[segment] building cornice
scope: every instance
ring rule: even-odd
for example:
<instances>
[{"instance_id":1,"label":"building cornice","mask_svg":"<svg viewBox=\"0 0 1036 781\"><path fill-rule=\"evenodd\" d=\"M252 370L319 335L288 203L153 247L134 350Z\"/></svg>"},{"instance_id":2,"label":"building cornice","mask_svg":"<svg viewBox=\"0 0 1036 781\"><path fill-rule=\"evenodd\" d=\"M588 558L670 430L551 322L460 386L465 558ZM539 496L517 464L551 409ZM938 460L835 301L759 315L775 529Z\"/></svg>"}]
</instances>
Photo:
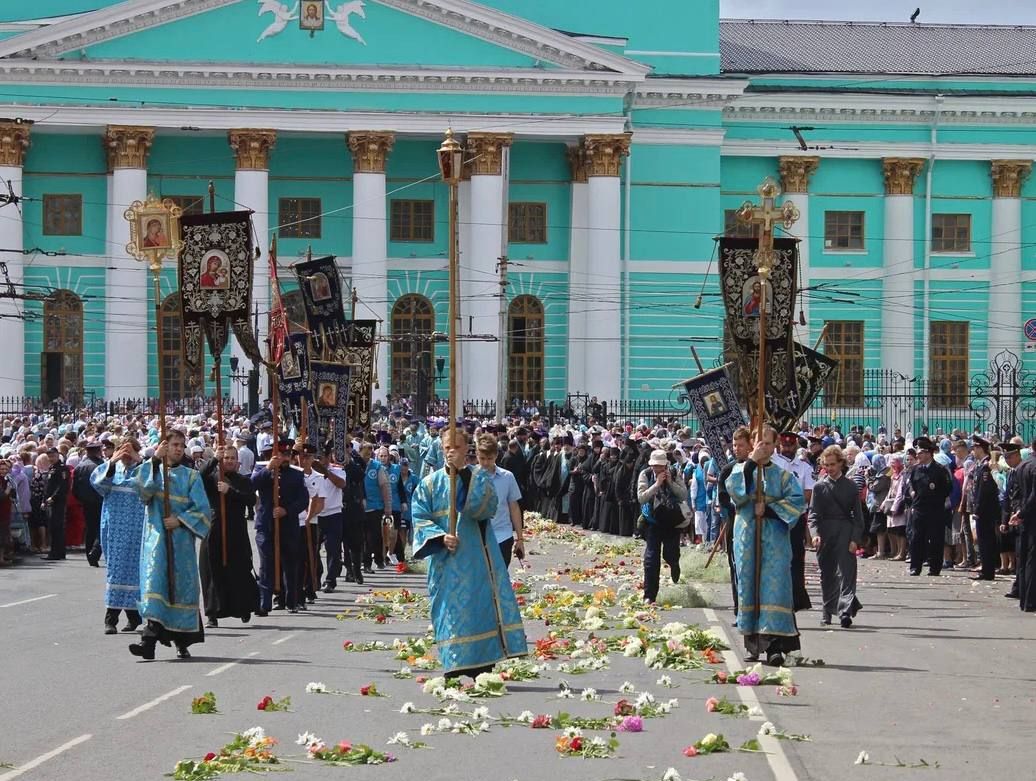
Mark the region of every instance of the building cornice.
<instances>
[{"instance_id":1,"label":"building cornice","mask_svg":"<svg viewBox=\"0 0 1036 781\"><path fill-rule=\"evenodd\" d=\"M372 0L378 3L553 64L576 69L611 71L644 75L650 71L650 67L575 39L546 27L466 0ZM0 57L13 56L49 58L74 51L235 3L240 0L132 0L68 19L0 42Z\"/></svg>"},{"instance_id":2,"label":"building cornice","mask_svg":"<svg viewBox=\"0 0 1036 781\"><path fill-rule=\"evenodd\" d=\"M720 127L713 130L690 130L680 129L643 127L634 125L635 136L632 142L636 145L704 146L709 147L719 146L723 144L726 131Z\"/></svg>"},{"instance_id":3,"label":"building cornice","mask_svg":"<svg viewBox=\"0 0 1036 781\"><path fill-rule=\"evenodd\" d=\"M401 68L345 68L268 64L204 63L200 62L168 63L87 60L83 61L0 59L0 83L60 85L104 85L226 89L341 91L394 91L546 94L624 96L641 77L628 74L580 71L527 69Z\"/></svg>"},{"instance_id":4,"label":"building cornice","mask_svg":"<svg viewBox=\"0 0 1036 781\"><path fill-rule=\"evenodd\" d=\"M906 142L902 143L854 141L828 145L823 143L824 149L803 151L789 130L787 140L724 139L721 152L725 156L756 157L795 156L807 156L818 155L822 158L872 159L889 157L896 158L934 158L938 160L989 160L1027 158L1036 159L1036 144L955 144L949 143L932 145L925 142ZM639 144L642 131L637 128L637 140Z\"/></svg>"},{"instance_id":5,"label":"building cornice","mask_svg":"<svg viewBox=\"0 0 1036 781\"><path fill-rule=\"evenodd\" d=\"M427 136L440 140L448 124L459 134L471 132L514 132L517 137L546 140L569 140L590 133L622 133L625 128L625 118L618 115L538 115L534 117L524 114L461 114L368 112L265 109L233 110L218 108L181 107L82 106L5 104L3 109L8 115L37 122L33 133L60 132L91 132L110 124L145 125L167 133L225 135L227 130L239 127L261 128L276 127L279 136L288 133L345 133L375 128L412 136Z\"/></svg>"},{"instance_id":6,"label":"building cornice","mask_svg":"<svg viewBox=\"0 0 1036 781\"><path fill-rule=\"evenodd\" d=\"M648 78L637 84L634 92L635 108L720 108L743 95L749 83L748 79L720 79L700 78L688 79Z\"/></svg>"}]
</instances>

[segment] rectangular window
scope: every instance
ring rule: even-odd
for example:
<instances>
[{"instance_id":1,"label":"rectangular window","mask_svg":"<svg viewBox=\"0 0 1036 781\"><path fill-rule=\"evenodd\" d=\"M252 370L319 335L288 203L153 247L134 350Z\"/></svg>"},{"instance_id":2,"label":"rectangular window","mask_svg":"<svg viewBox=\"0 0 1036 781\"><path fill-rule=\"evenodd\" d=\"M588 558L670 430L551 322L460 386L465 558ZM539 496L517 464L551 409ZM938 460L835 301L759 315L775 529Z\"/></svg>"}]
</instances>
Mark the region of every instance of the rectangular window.
<instances>
[{"instance_id":1,"label":"rectangular window","mask_svg":"<svg viewBox=\"0 0 1036 781\"><path fill-rule=\"evenodd\" d=\"M932 253L964 253L971 252L971 214L932 214Z\"/></svg>"},{"instance_id":2,"label":"rectangular window","mask_svg":"<svg viewBox=\"0 0 1036 781\"><path fill-rule=\"evenodd\" d=\"M734 238L756 238L758 235L758 225L746 224L741 223L737 218L737 209L728 209L724 211L724 236Z\"/></svg>"},{"instance_id":3,"label":"rectangular window","mask_svg":"<svg viewBox=\"0 0 1036 781\"><path fill-rule=\"evenodd\" d=\"M43 235L82 235L82 196L78 194L44 194L43 199Z\"/></svg>"},{"instance_id":4,"label":"rectangular window","mask_svg":"<svg viewBox=\"0 0 1036 781\"><path fill-rule=\"evenodd\" d=\"M196 196L192 195L167 195L162 197L162 200L168 200L181 209L183 215L195 215L204 213L205 205L207 201L206 197L200 195Z\"/></svg>"},{"instance_id":5,"label":"rectangular window","mask_svg":"<svg viewBox=\"0 0 1036 781\"><path fill-rule=\"evenodd\" d=\"M321 237L321 200L317 198L279 198L278 221L280 226L278 235L282 238L293 238L316 239Z\"/></svg>"},{"instance_id":6,"label":"rectangular window","mask_svg":"<svg viewBox=\"0 0 1036 781\"><path fill-rule=\"evenodd\" d=\"M968 405L969 322L933 321L930 325L930 406L934 408L960 408Z\"/></svg>"},{"instance_id":7,"label":"rectangular window","mask_svg":"<svg viewBox=\"0 0 1036 781\"><path fill-rule=\"evenodd\" d=\"M509 206L508 226L509 242L516 243L547 243L547 204L540 202L511 202Z\"/></svg>"},{"instance_id":8,"label":"rectangular window","mask_svg":"<svg viewBox=\"0 0 1036 781\"><path fill-rule=\"evenodd\" d=\"M390 211L390 237L392 241L407 242L434 242L434 200L392 199Z\"/></svg>"},{"instance_id":9,"label":"rectangular window","mask_svg":"<svg viewBox=\"0 0 1036 781\"><path fill-rule=\"evenodd\" d=\"M824 248L832 250L861 250L865 249L864 238L864 211L825 211Z\"/></svg>"},{"instance_id":10,"label":"rectangular window","mask_svg":"<svg viewBox=\"0 0 1036 781\"><path fill-rule=\"evenodd\" d=\"M827 397L831 406L862 406L863 402L864 334L864 321L826 321L825 355L838 361L838 368L826 385Z\"/></svg>"}]
</instances>

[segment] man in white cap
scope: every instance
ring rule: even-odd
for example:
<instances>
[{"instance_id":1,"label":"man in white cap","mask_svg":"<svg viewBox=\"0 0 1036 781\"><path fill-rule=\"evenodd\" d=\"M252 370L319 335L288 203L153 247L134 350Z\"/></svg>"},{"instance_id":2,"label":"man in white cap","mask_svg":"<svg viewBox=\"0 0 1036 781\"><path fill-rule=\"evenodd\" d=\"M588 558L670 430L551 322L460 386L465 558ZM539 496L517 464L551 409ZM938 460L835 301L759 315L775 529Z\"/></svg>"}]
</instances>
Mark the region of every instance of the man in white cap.
<instances>
[{"instance_id":1,"label":"man in white cap","mask_svg":"<svg viewBox=\"0 0 1036 781\"><path fill-rule=\"evenodd\" d=\"M653 450L649 458L648 467L639 474L637 486L637 498L641 505L641 512L647 523L647 530L645 536L646 545L644 557L644 601L652 604L657 597L661 565L660 557L668 563L673 584L680 580L679 543L681 529L689 524L689 519L685 518L679 506L687 499L687 489L677 471L672 468L664 450Z\"/></svg>"}]
</instances>

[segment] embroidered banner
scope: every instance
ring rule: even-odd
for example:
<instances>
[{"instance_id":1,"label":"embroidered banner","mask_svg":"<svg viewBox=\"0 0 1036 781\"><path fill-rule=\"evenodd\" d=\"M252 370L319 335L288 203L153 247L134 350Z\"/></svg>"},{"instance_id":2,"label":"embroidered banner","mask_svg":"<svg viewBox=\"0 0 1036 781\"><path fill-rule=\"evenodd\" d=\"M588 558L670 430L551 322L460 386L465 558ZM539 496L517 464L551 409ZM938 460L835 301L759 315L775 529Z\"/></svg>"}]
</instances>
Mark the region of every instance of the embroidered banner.
<instances>
[{"instance_id":1,"label":"embroidered banner","mask_svg":"<svg viewBox=\"0 0 1036 781\"><path fill-rule=\"evenodd\" d=\"M739 427L748 424L726 366L724 366L681 382L693 413L698 419L702 433L709 447L711 453L721 468L727 461L726 452L735 430Z\"/></svg>"},{"instance_id":2,"label":"embroidered banner","mask_svg":"<svg viewBox=\"0 0 1036 781\"><path fill-rule=\"evenodd\" d=\"M331 443L336 460L340 462L344 461L346 448L349 440L349 408L352 403L350 383L353 367L342 364L317 361L312 361L310 365L311 380L314 393L318 438L321 444Z\"/></svg>"},{"instance_id":3,"label":"embroidered banner","mask_svg":"<svg viewBox=\"0 0 1036 781\"><path fill-rule=\"evenodd\" d=\"M343 337L342 344L331 350L331 358L335 363L351 366L351 399L348 417L349 428L359 427L369 429L371 422L372 391L375 354L377 320L353 320L347 321L342 331Z\"/></svg>"},{"instance_id":4,"label":"embroidered banner","mask_svg":"<svg viewBox=\"0 0 1036 781\"><path fill-rule=\"evenodd\" d=\"M307 441L314 445L318 445L318 432L316 412L313 402L313 397L307 335L303 333L296 333L288 338L279 366L278 376L280 397L283 415L300 434L303 429L302 410L304 400L306 404L308 419L306 423Z\"/></svg>"},{"instance_id":5,"label":"embroidered banner","mask_svg":"<svg viewBox=\"0 0 1036 781\"><path fill-rule=\"evenodd\" d=\"M346 344L344 302L338 268L332 255L298 263L293 267L301 293L309 329L312 335L314 357L328 358L331 351Z\"/></svg>"},{"instance_id":6,"label":"embroidered banner","mask_svg":"<svg viewBox=\"0 0 1036 781\"><path fill-rule=\"evenodd\" d=\"M792 342L793 349L788 351L793 367L792 380L787 388L779 393L773 391L772 387L767 389L766 398L767 421L779 431L793 428L823 388L826 381L837 367L836 361L802 344ZM757 353L753 353L742 361L739 367L750 399L754 397L758 374ZM777 359L783 366L783 347ZM774 361L771 355L771 366Z\"/></svg>"},{"instance_id":7,"label":"embroidered banner","mask_svg":"<svg viewBox=\"0 0 1036 781\"><path fill-rule=\"evenodd\" d=\"M185 361L192 373L203 364L202 341L204 337L213 356L223 355L232 329L249 359L260 360L259 350L250 323L253 258L251 212L241 211L182 216L180 220L182 247L178 268Z\"/></svg>"}]
</instances>

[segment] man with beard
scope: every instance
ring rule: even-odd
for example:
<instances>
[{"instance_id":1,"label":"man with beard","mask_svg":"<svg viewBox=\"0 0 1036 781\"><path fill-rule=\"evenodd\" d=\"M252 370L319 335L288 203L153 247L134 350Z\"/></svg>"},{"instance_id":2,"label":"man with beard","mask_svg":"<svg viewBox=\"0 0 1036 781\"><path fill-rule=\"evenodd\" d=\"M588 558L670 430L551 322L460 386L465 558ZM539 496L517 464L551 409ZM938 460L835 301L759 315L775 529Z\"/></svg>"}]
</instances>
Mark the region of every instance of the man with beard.
<instances>
[{"instance_id":1,"label":"man with beard","mask_svg":"<svg viewBox=\"0 0 1036 781\"><path fill-rule=\"evenodd\" d=\"M543 498L541 502L544 516L550 518L558 523L568 523L568 514L565 500L567 496L569 483L569 472L568 457L564 450L565 442L562 436L554 436L552 448L539 455L543 456L540 484Z\"/></svg>"},{"instance_id":2,"label":"man with beard","mask_svg":"<svg viewBox=\"0 0 1036 781\"><path fill-rule=\"evenodd\" d=\"M216 456L201 466L201 474L209 503L213 510L214 521L208 536L201 543L199 554L199 569L202 586L207 627L217 628L219 618L237 617L244 623L248 623L252 614L258 607L258 589L253 573L252 552L245 511L256 504L256 496L249 478L239 473L238 450L229 444L217 451ZM226 522L227 559L223 564L223 526Z\"/></svg>"}]
</instances>

